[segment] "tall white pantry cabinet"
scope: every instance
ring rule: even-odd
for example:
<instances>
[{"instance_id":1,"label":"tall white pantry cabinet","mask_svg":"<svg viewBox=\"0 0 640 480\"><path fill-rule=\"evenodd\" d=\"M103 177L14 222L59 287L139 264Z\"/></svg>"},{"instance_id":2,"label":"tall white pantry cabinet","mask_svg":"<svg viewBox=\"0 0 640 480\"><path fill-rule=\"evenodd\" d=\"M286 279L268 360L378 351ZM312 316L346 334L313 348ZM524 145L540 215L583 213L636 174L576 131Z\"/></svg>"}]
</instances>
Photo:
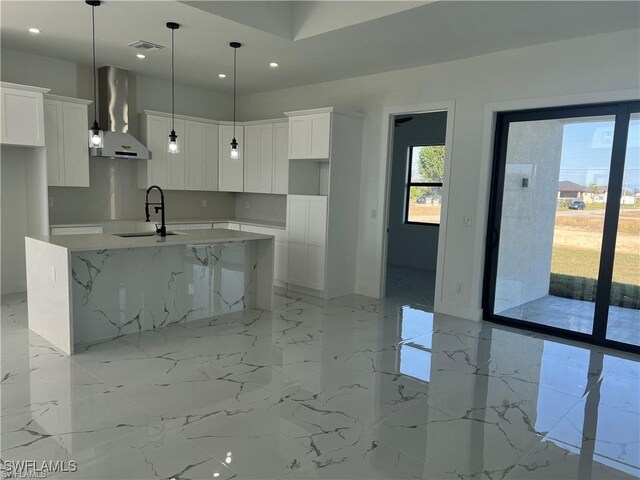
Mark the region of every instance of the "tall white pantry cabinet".
<instances>
[{"instance_id":1,"label":"tall white pantry cabinet","mask_svg":"<svg viewBox=\"0 0 640 480\"><path fill-rule=\"evenodd\" d=\"M289 119L289 194L287 199L288 259L287 285L292 289L329 298L355 293L356 271L357 231L362 150L363 114L339 111L330 107L326 108L285 113Z\"/></svg>"}]
</instances>

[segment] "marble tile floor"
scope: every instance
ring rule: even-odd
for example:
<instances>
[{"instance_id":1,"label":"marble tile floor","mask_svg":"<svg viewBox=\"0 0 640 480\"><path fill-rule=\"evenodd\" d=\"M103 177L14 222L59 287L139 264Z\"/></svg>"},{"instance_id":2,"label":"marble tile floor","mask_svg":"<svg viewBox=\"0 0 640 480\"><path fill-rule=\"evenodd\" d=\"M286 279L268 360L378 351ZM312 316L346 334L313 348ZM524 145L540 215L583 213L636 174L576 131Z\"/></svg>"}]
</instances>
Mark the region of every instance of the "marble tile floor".
<instances>
[{"instance_id":1,"label":"marble tile floor","mask_svg":"<svg viewBox=\"0 0 640 480\"><path fill-rule=\"evenodd\" d=\"M559 297L549 295L498 313L506 317L525 320L536 323L588 334L592 333L595 304L593 302ZM640 345L640 310L615 306L610 306L607 328L607 338L624 343L635 345Z\"/></svg>"},{"instance_id":2,"label":"marble tile floor","mask_svg":"<svg viewBox=\"0 0 640 480\"><path fill-rule=\"evenodd\" d=\"M395 302L414 303L418 303L432 310L434 305L435 287L435 271L424 269L391 264L387 264L386 285L385 294L387 298L392 298Z\"/></svg>"},{"instance_id":3,"label":"marble tile floor","mask_svg":"<svg viewBox=\"0 0 640 480\"><path fill-rule=\"evenodd\" d=\"M328 302L278 291L274 312L248 311L118 338L111 341L84 345L76 356L66 357L27 329L25 296L7 296L2 298L0 395L2 472L9 475L19 460L77 462L77 472L53 472L49 478L63 479L376 479L580 479L637 478L640 474L640 365L637 358L583 345L562 343L540 335L430 313L428 308L391 297L381 301L353 295Z\"/></svg>"}]
</instances>

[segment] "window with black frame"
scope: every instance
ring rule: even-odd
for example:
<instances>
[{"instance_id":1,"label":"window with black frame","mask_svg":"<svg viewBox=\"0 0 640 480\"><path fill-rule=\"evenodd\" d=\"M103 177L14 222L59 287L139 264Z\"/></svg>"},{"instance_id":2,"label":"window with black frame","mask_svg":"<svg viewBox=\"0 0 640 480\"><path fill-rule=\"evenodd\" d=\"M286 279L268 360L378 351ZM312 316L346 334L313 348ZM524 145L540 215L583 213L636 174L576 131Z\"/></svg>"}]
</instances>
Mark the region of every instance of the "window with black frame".
<instances>
[{"instance_id":1,"label":"window with black frame","mask_svg":"<svg viewBox=\"0 0 640 480\"><path fill-rule=\"evenodd\" d=\"M445 150L445 145L420 145L409 147L408 158L408 170L405 194L405 224L440 225L440 218L444 172Z\"/></svg>"}]
</instances>

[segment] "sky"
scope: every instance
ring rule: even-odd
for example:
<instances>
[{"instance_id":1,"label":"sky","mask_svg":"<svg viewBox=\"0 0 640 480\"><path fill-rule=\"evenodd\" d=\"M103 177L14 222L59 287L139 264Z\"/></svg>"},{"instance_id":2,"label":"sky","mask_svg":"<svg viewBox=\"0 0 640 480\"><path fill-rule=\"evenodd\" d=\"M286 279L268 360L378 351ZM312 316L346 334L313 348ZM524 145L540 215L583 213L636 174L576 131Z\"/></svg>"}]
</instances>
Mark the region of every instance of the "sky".
<instances>
[{"instance_id":1,"label":"sky","mask_svg":"<svg viewBox=\"0 0 640 480\"><path fill-rule=\"evenodd\" d=\"M564 125L564 130L559 180L568 180L584 186L594 183L602 186L607 185L611 159L614 125L613 119L609 121L604 120L585 123L571 123ZM640 114L634 114L630 123L625 164L624 186L632 191L640 187Z\"/></svg>"}]
</instances>

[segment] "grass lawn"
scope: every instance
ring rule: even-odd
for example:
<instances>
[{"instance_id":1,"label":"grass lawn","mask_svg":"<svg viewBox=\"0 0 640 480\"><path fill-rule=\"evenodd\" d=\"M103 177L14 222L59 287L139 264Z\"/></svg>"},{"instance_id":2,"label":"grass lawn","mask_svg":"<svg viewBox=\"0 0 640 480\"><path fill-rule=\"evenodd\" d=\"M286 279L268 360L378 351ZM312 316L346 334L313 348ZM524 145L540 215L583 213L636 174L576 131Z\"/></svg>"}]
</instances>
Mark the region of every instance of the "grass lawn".
<instances>
[{"instance_id":1,"label":"grass lawn","mask_svg":"<svg viewBox=\"0 0 640 480\"><path fill-rule=\"evenodd\" d=\"M554 245L552 256L552 263L551 272L556 273L594 279L598 277L599 261L600 255L598 250L594 249L584 249L568 246L560 246ZM613 281L627 284L640 285L640 251L636 254L630 253L616 252L613 276Z\"/></svg>"}]
</instances>

